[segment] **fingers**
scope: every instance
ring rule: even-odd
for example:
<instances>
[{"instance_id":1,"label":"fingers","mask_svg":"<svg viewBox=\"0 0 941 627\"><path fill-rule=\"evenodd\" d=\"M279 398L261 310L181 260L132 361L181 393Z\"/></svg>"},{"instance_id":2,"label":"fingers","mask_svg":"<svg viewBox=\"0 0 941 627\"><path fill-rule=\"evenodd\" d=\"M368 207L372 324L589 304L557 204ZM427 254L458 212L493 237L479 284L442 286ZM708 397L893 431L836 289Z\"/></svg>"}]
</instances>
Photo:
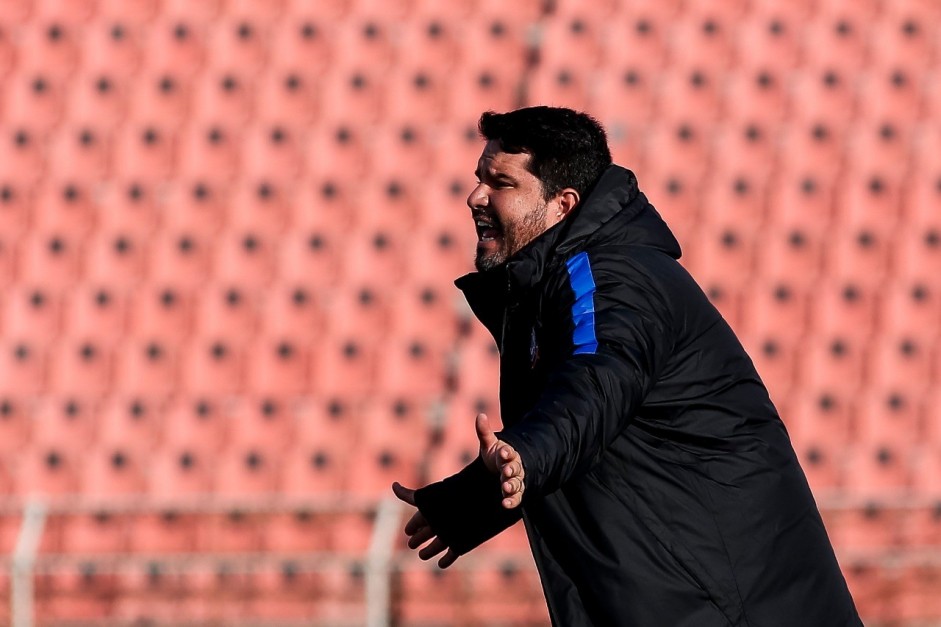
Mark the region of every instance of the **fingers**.
<instances>
[{"instance_id":1,"label":"fingers","mask_svg":"<svg viewBox=\"0 0 941 627\"><path fill-rule=\"evenodd\" d=\"M407 542L408 548L415 549L434 537L434 533L430 526L425 526L420 529L414 534L410 536Z\"/></svg>"},{"instance_id":2,"label":"fingers","mask_svg":"<svg viewBox=\"0 0 941 627\"><path fill-rule=\"evenodd\" d=\"M449 549L446 553L438 562L438 566L442 569L447 568L451 565L457 560L458 556L453 550Z\"/></svg>"},{"instance_id":3,"label":"fingers","mask_svg":"<svg viewBox=\"0 0 941 627\"><path fill-rule=\"evenodd\" d=\"M490 426L488 417L484 413L480 413L476 417L475 427L480 445L481 451L487 451L497 444L498 440Z\"/></svg>"},{"instance_id":4,"label":"fingers","mask_svg":"<svg viewBox=\"0 0 941 627\"><path fill-rule=\"evenodd\" d=\"M407 488L395 481L392 485L393 492L397 498L409 505L415 506L415 490Z\"/></svg>"},{"instance_id":5,"label":"fingers","mask_svg":"<svg viewBox=\"0 0 941 627\"><path fill-rule=\"evenodd\" d=\"M415 534L423 528L428 527L427 521L420 511L416 511L406 524L404 530L407 535L411 536Z\"/></svg>"},{"instance_id":6,"label":"fingers","mask_svg":"<svg viewBox=\"0 0 941 627\"><path fill-rule=\"evenodd\" d=\"M504 497L502 504L503 508L511 509L520 505L525 487L524 479L525 473L520 456L510 445L504 445L498 451L501 467L500 473L502 481L501 485Z\"/></svg>"},{"instance_id":7,"label":"fingers","mask_svg":"<svg viewBox=\"0 0 941 627\"><path fill-rule=\"evenodd\" d=\"M436 537L433 541L419 551L418 556L419 554L420 559L427 561L440 553L448 549L447 545L439 538Z\"/></svg>"}]
</instances>

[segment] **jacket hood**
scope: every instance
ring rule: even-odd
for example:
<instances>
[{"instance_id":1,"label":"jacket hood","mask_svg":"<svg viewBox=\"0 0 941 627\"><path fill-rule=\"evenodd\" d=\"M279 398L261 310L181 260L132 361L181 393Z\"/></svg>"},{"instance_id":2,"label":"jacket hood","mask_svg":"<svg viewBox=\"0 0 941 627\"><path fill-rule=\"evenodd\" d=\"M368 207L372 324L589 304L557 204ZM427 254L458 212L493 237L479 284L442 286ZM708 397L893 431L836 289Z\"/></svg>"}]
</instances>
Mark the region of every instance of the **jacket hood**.
<instances>
[{"instance_id":1,"label":"jacket hood","mask_svg":"<svg viewBox=\"0 0 941 627\"><path fill-rule=\"evenodd\" d=\"M666 223L638 187L637 179L632 171L617 165L610 165L569 217L547 230L515 254L503 266L484 272L473 272L458 279L455 283L465 293L472 308L482 320L477 296L484 292L502 308L502 299L493 298L509 289L526 291L539 283L545 270L556 257L565 257L590 245L630 245L656 248L676 259L681 257L680 245Z\"/></svg>"}]
</instances>

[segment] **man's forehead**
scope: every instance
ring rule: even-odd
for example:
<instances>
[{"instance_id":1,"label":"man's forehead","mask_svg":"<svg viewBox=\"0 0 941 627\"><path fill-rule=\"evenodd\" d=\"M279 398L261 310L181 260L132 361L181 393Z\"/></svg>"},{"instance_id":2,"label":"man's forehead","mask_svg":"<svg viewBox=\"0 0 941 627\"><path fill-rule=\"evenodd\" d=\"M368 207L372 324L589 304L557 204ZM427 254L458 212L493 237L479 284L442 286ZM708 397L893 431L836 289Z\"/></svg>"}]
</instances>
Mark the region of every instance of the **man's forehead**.
<instances>
[{"instance_id":1,"label":"man's forehead","mask_svg":"<svg viewBox=\"0 0 941 627\"><path fill-rule=\"evenodd\" d=\"M481 155L479 165L484 168L498 170L510 173L511 172L526 173L530 158L529 153L511 153L503 151L499 142L491 140L487 142Z\"/></svg>"}]
</instances>

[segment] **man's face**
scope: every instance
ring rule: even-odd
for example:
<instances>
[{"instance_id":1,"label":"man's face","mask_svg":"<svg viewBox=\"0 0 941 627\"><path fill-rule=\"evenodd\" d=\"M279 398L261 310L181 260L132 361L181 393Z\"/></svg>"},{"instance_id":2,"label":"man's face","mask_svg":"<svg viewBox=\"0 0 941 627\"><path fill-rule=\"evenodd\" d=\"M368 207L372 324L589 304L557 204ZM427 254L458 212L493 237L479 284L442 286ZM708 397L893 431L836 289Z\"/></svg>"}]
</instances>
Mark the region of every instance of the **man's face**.
<instances>
[{"instance_id":1,"label":"man's face","mask_svg":"<svg viewBox=\"0 0 941 627\"><path fill-rule=\"evenodd\" d=\"M488 141L479 160L476 172L478 183L467 199L476 227L478 237L475 264L478 271L485 271L497 267L552 225L556 200L544 200L542 182L526 169L531 156L525 153L509 153L501 151L498 142Z\"/></svg>"}]
</instances>

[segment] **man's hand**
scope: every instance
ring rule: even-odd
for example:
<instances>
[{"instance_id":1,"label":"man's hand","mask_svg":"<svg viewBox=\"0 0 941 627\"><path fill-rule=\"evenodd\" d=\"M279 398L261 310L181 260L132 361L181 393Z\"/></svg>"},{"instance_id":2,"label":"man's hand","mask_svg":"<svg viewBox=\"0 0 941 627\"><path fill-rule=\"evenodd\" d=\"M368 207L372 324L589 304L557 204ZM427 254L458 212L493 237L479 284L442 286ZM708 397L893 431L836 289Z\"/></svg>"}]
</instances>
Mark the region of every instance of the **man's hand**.
<instances>
[{"instance_id":1,"label":"man's hand","mask_svg":"<svg viewBox=\"0 0 941 627\"><path fill-rule=\"evenodd\" d=\"M476 416L476 430L478 439L480 443L480 456L488 469L499 476L504 497L502 502L503 508L510 509L520 506L525 488L524 479L525 475L521 458L515 449L509 444L498 439L489 425L489 420L486 414L481 413Z\"/></svg>"},{"instance_id":2,"label":"man's hand","mask_svg":"<svg viewBox=\"0 0 941 627\"><path fill-rule=\"evenodd\" d=\"M457 560L458 555L447 546L444 541L437 537L425 518L420 511L416 511L405 526L405 533L409 536L407 544L410 549L415 549L431 539L429 544L420 550L418 554L421 559L427 561L442 552L447 551L438 561L438 566L443 569L448 567ZM395 495L401 500L411 506L416 506L414 494L416 490L407 488L395 481L392 487Z\"/></svg>"}]
</instances>

